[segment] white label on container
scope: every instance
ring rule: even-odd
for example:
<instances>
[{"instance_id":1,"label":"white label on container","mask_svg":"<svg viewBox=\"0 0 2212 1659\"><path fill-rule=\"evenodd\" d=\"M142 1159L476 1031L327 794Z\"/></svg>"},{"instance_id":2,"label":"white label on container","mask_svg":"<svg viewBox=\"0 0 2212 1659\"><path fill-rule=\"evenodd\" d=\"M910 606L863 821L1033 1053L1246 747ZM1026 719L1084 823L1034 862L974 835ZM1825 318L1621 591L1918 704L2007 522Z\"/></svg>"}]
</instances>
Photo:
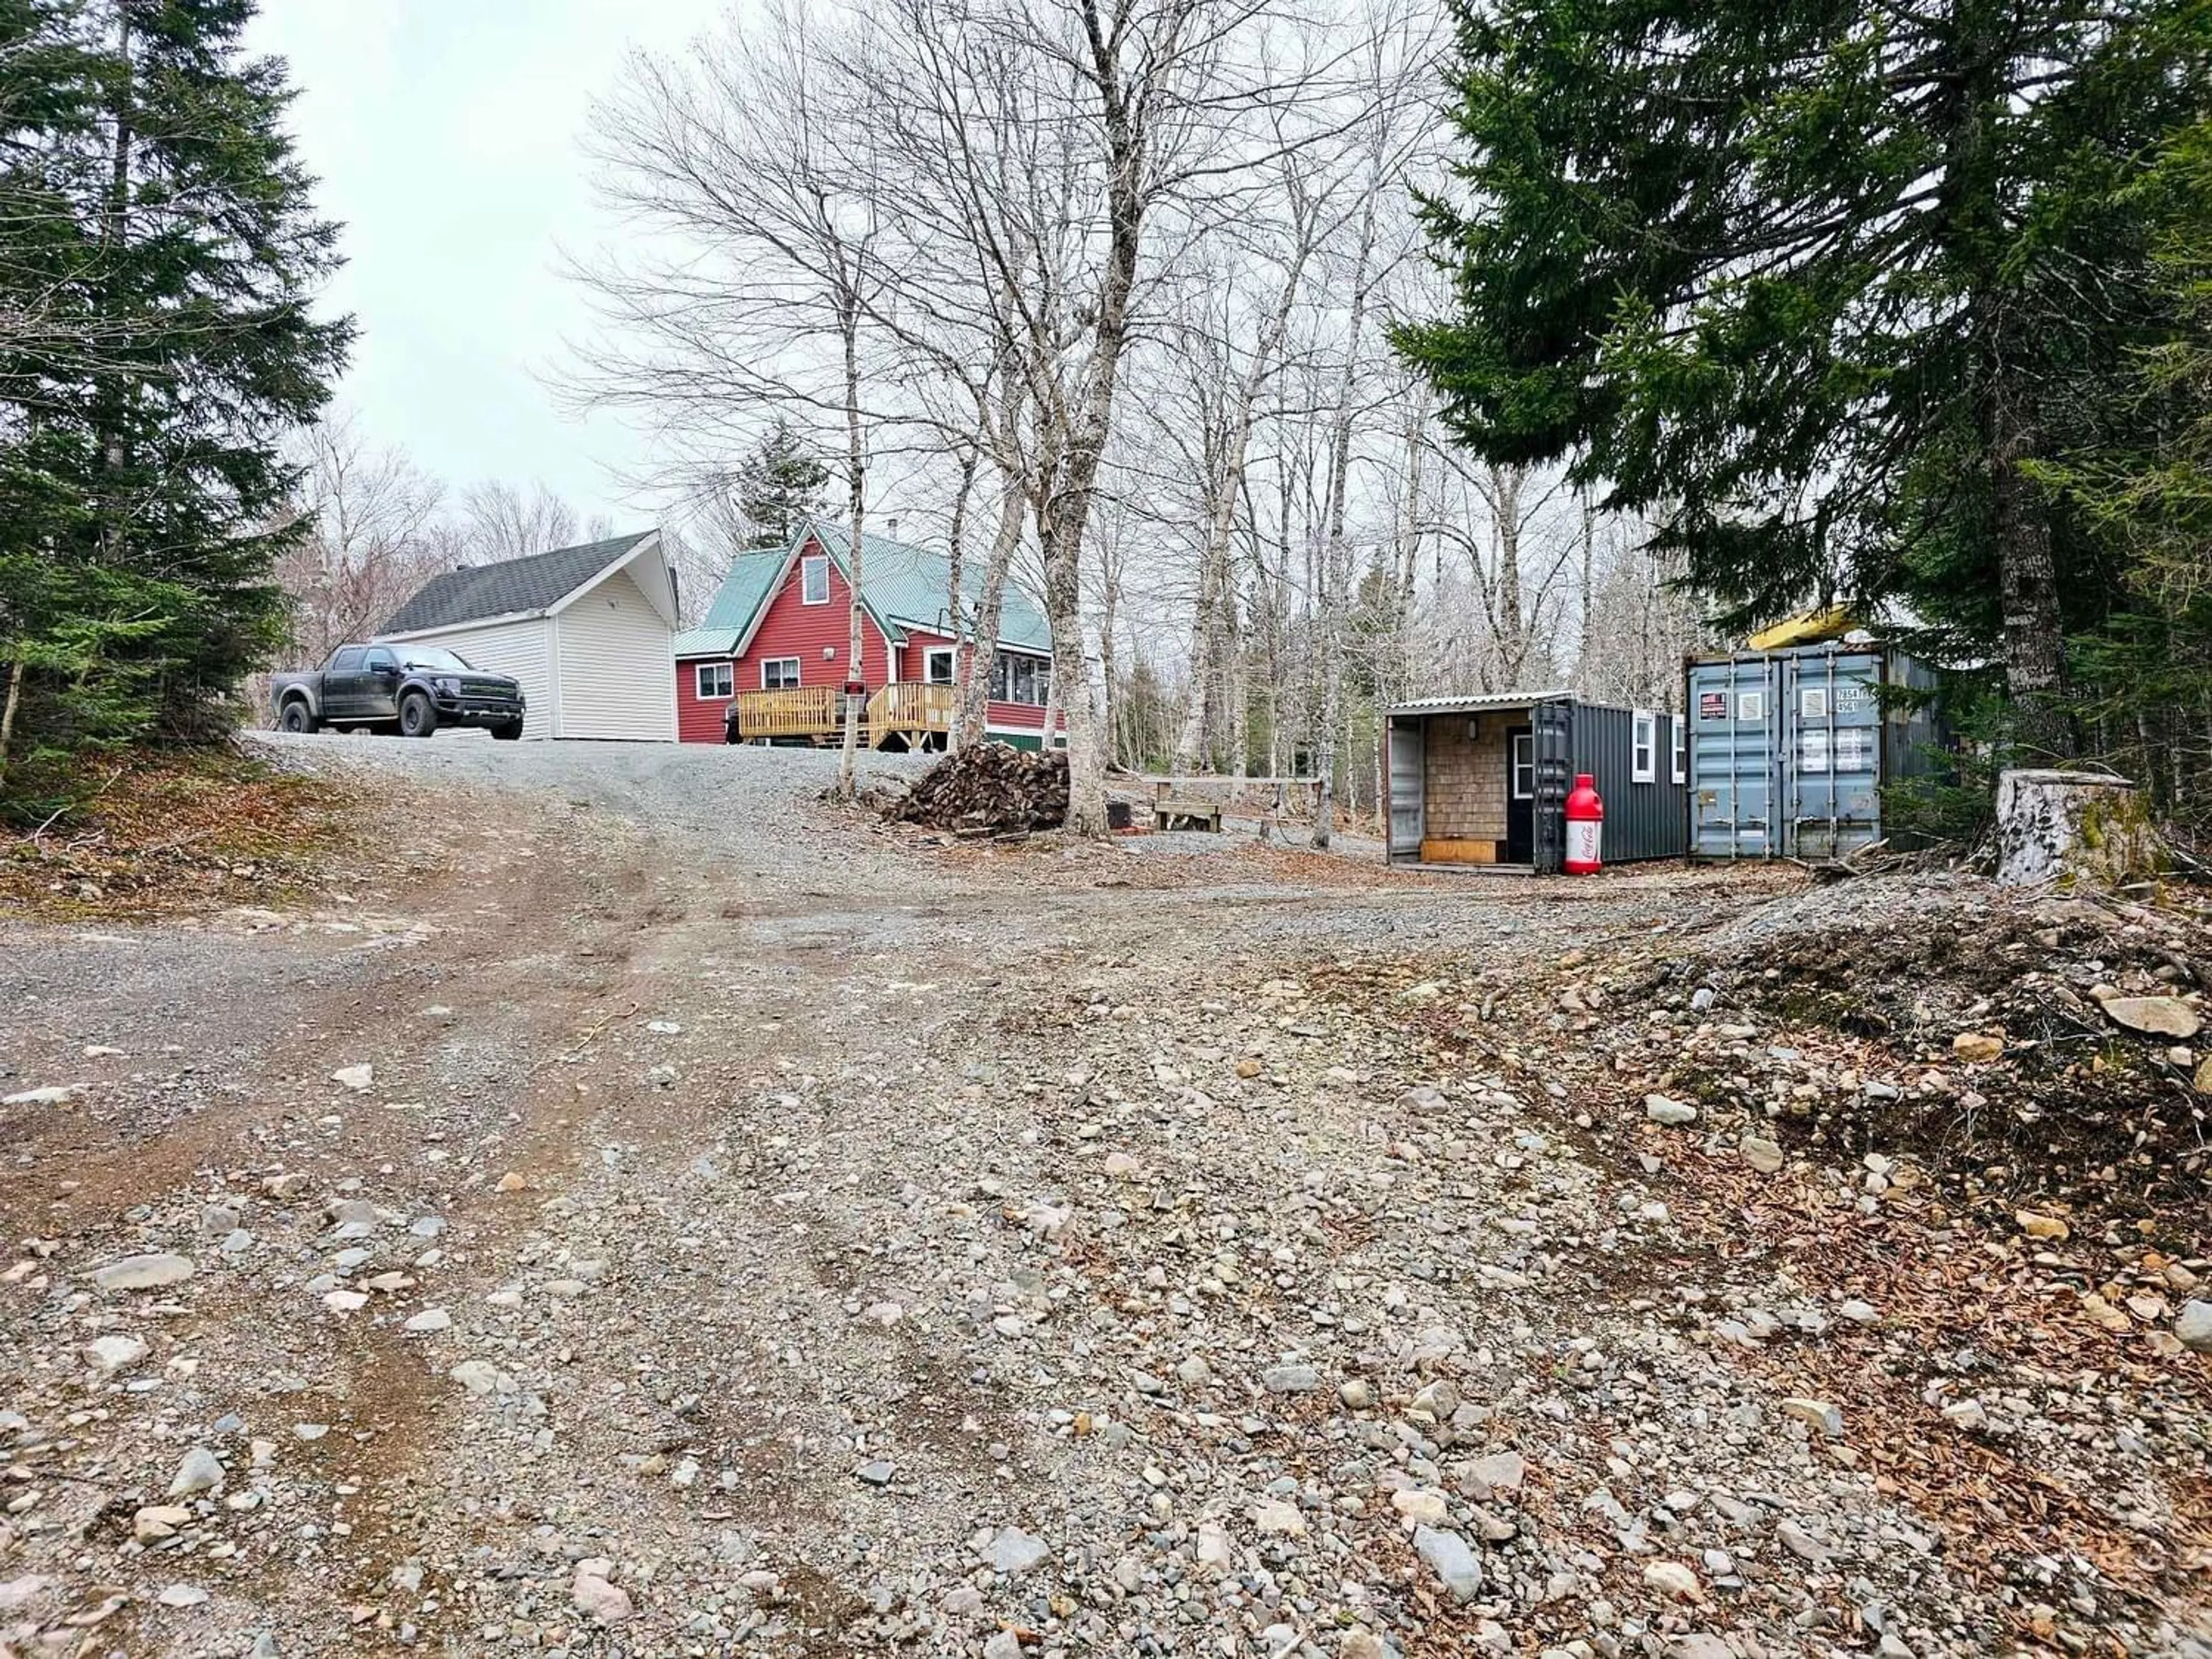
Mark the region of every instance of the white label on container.
<instances>
[{"instance_id":1,"label":"white label on container","mask_svg":"<svg viewBox=\"0 0 2212 1659\"><path fill-rule=\"evenodd\" d=\"M1865 728L1848 727L1840 729L1835 733L1834 765L1838 772L1865 770L1869 767L1871 753L1870 732Z\"/></svg>"},{"instance_id":2,"label":"white label on container","mask_svg":"<svg viewBox=\"0 0 2212 1659\"><path fill-rule=\"evenodd\" d=\"M1823 729L1807 729L1801 732L1801 769L1807 774L1826 774L1829 769L1829 734Z\"/></svg>"},{"instance_id":3,"label":"white label on container","mask_svg":"<svg viewBox=\"0 0 2212 1659\"><path fill-rule=\"evenodd\" d=\"M1568 862L1578 864L1598 864L1601 859L1601 821L1571 820L1566 824L1565 859Z\"/></svg>"},{"instance_id":4,"label":"white label on container","mask_svg":"<svg viewBox=\"0 0 2212 1659\"><path fill-rule=\"evenodd\" d=\"M1871 683L1861 680L1844 681L1838 689L1836 702L1838 713L1843 714L1856 714L1872 707L1876 700L1875 688Z\"/></svg>"},{"instance_id":5,"label":"white label on container","mask_svg":"<svg viewBox=\"0 0 2212 1659\"><path fill-rule=\"evenodd\" d=\"M1826 719L1828 714L1828 694L1826 687L1805 687L1801 689L1801 715L1807 719Z\"/></svg>"},{"instance_id":6,"label":"white label on container","mask_svg":"<svg viewBox=\"0 0 2212 1659\"><path fill-rule=\"evenodd\" d=\"M1763 692L1754 690L1739 693L1737 700L1737 720L1739 723L1757 723L1764 720Z\"/></svg>"}]
</instances>

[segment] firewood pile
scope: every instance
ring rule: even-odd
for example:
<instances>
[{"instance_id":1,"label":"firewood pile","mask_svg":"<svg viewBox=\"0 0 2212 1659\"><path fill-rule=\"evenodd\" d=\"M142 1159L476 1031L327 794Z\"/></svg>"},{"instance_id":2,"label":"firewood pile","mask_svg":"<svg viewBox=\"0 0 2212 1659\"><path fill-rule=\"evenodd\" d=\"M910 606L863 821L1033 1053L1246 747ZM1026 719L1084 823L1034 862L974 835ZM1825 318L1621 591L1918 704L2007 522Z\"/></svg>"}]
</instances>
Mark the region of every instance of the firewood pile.
<instances>
[{"instance_id":1,"label":"firewood pile","mask_svg":"<svg viewBox=\"0 0 2212 1659\"><path fill-rule=\"evenodd\" d=\"M977 837L1055 828L1065 821L1070 793L1066 756L1063 751L1024 751L1000 743L985 742L946 757L916 781L909 793L886 811L889 817Z\"/></svg>"}]
</instances>

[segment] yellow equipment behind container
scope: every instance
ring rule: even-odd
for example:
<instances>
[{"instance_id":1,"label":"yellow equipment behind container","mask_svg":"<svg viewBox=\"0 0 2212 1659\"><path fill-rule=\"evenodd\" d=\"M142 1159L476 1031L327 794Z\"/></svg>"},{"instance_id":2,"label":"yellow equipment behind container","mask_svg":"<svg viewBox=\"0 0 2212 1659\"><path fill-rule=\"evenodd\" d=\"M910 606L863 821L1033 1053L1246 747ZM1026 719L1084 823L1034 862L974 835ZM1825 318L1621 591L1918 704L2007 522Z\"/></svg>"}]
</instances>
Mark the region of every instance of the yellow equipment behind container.
<instances>
[{"instance_id":1,"label":"yellow equipment behind container","mask_svg":"<svg viewBox=\"0 0 2212 1659\"><path fill-rule=\"evenodd\" d=\"M1844 606L1834 605L1803 612L1752 635L1747 641L1747 648L1759 651L1779 650L1839 639L1853 627L1851 617Z\"/></svg>"}]
</instances>

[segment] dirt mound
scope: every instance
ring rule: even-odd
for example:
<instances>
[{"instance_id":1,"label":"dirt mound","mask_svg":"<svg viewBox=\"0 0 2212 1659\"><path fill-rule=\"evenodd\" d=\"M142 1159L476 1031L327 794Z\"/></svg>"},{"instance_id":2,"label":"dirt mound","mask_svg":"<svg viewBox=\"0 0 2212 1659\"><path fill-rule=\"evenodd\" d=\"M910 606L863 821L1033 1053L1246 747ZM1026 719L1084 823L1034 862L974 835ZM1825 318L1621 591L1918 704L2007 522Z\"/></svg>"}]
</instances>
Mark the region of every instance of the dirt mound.
<instances>
[{"instance_id":1,"label":"dirt mound","mask_svg":"<svg viewBox=\"0 0 2212 1659\"><path fill-rule=\"evenodd\" d=\"M198 750L118 751L101 763L106 774L72 817L22 829L0 828L0 908L63 919L144 915L272 902L313 887L341 872L357 879L361 851L352 792L325 778L291 775L263 761L218 746Z\"/></svg>"},{"instance_id":2,"label":"dirt mound","mask_svg":"<svg viewBox=\"0 0 2212 1659\"><path fill-rule=\"evenodd\" d=\"M948 756L921 777L902 799L891 805L884 814L894 820L979 836L1054 828L1065 822L1070 793L1065 752L1019 750L1003 744L985 742Z\"/></svg>"},{"instance_id":3,"label":"dirt mound","mask_svg":"<svg viewBox=\"0 0 2212 1659\"><path fill-rule=\"evenodd\" d=\"M1609 987L1615 1006L1671 1006L1676 1021L1619 1036L1622 1068L1668 1076L1668 1086L1715 1111L1846 1158L1907 1153L1955 1179L1968 1196L1994 1204L2048 1200L2134 1218L2202 1203L2212 1164L2206 1137L2212 1080L2212 1007L2205 1005L2212 932L2187 911L2054 897L2022 897L1973 880L1881 879L1812 892L1730 924L1684 953L1650 960Z\"/></svg>"}]
</instances>

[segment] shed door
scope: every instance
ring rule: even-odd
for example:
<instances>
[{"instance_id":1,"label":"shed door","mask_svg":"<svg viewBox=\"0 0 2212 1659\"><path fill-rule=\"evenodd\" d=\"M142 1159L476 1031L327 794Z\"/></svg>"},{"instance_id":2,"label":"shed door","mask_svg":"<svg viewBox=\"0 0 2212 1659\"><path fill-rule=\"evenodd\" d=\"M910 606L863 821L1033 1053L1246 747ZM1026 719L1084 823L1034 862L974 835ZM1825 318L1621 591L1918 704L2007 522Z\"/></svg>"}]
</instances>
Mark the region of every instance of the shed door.
<instances>
[{"instance_id":1,"label":"shed door","mask_svg":"<svg viewBox=\"0 0 2212 1659\"><path fill-rule=\"evenodd\" d=\"M1534 798L1533 805L1533 861L1538 873L1558 873L1563 869L1565 851L1565 802L1571 786L1573 714L1571 702L1559 700L1534 704L1530 712L1534 765Z\"/></svg>"},{"instance_id":2,"label":"shed door","mask_svg":"<svg viewBox=\"0 0 2212 1659\"><path fill-rule=\"evenodd\" d=\"M1420 720L1393 721L1389 726L1389 857L1418 857L1424 827L1423 799L1425 782L1425 726Z\"/></svg>"},{"instance_id":3,"label":"shed door","mask_svg":"<svg viewBox=\"0 0 2212 1659\"><path fill-rule=\"evenodd\" d=\"M1505 819L1506 832L1505 863L1531 866L1534 860L1534 738L1531 726L1509 727L1506 735Z\"/></svg>"}]
</instances>

